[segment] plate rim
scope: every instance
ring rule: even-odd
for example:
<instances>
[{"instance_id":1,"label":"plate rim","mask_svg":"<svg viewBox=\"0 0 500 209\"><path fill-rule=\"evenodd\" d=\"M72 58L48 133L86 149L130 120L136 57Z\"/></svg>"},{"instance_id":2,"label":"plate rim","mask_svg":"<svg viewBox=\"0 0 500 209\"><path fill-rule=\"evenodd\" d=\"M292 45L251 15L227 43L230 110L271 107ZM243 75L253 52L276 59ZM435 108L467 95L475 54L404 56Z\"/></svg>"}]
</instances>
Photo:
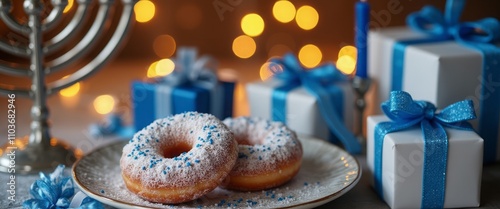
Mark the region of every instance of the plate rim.
<instances>
[{"instance_id":1,"label":"plate rim","mask_svg":"<svg viewBox=\"0 0 500 209\"><path fill-rule=\"evenodd\" d=\"M315 207L319 206L331 201L335 200L355 187L360 180L362 175L362 168L357 158L342 148L336 145L327 142L323 140L312 137L311 136L299 135L298 137L301 142L307 140L312 140L317 141L313 143L322 143L322 146L327 145L339 150L353 159L357 167L357 173L355 179L349 184L345 186L338 191L321 198L298 204L289 206L281 207L279 208L301 208L306 206ZM110 143L104 146L99 147L84 155L75 162L72 167L71 172L72 179L82 192L94 199L98 201L102 202L111 206L121 208L125 206L129 208L143 209L152 208L157 208L159 207L142 206L103 196L102 196L91 191L81 183L77 176L76 172L76 168L83 159L88 156L111 146L116 146L119 144L127 145L128 140L121 140L114 142Z\"/></svg>"}]
</instances>

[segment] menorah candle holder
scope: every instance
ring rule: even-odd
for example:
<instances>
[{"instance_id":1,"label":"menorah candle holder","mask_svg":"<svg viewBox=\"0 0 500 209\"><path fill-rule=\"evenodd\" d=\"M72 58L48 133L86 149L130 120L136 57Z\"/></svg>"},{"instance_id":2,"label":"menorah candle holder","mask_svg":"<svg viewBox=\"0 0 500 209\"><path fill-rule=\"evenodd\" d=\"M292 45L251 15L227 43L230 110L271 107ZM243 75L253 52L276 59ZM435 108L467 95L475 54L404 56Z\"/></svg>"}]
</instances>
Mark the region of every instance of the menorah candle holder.
<instances>
[{"instance_id":1,"label":"menorah candle holder","mask_svg":"<svg viewBox=\"0 0 500 209\"><path fill-rule=\"evenodd\" d=\"M93 0L75 0L78 6L71 20L55 35L51 39L44 42L42 37L60 24L63 16L63 11L67 4L67 0L51 0L51 11L44 19L42 13L45 6L43 0L25 0L23 6L28 19L26 23L17 22L11 13L12 9L11 0L0 0L0 18L9 29L28 38L30 43L26 46L19 44L10 44L0 40L0 50L22 58L30 58L30 67L24 66L20 63L10 62L8 64L0 63L0 73L8 75L31 78L31 88L8 87L0 86L0 94L30 97L34 101L31 110L31 134L25 138L8 141L2 148L3 154L0 158L0 171L9 172L14 168L16 173L34 173L55 168L59 164L71 165L77 157L71 147L61 141L51 137L48 122L48 110L46 102L47 97L88 77L97 71L116 53L116 49L122 42L130 26L134 4L137 0L121 0L122 6L114 6L114 0L99 0L95 19L88 18L93 14L90 8L93 4ZM72 74L66 77L47 84L44 77L73 65L92 50L98 50L98 54L91 58ZM114 18L109 15L114 8L121 8L120 17L111 37L102 48L96 49L94 44L98 38L103 36L103 32L111 27L105 25L107 20ZM69 50L62 50L81 30L88 19L94 20L92 24L87 30L84 36ZM46 56L55 54L62 55L50 60L46 60ZM12 153L15 153L15 165L12 164ZM24 143L19 149L16 143Z\"/></svg>"},{"instance_id":2,"label":"menorah candle holder","mask_svg":"<svg viewBox=\"0 0 500 209\"><path fill-rule=\"evenodd\" d=\"M355 76L352 80L351 84L353 89L357 96L354 105L357 110L357 125L356 135L363 148L364 152L366 148L366 139L363 134L364 114L367 104L365 97L366 94L370 88L371 83L371 79L369 77L365 77Z\"/></svg>"}]
</instances>

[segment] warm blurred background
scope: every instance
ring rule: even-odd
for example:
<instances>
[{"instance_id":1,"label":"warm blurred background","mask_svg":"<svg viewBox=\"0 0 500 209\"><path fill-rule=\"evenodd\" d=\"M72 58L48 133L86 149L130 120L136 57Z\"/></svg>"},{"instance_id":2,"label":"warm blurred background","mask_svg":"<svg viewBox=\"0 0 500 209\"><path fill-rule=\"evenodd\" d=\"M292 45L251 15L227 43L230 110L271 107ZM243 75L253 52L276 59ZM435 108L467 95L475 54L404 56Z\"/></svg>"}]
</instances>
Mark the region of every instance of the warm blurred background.
<instances>
[{"instance_id":1,"label":"warm blurred background","mask_svg":"<svg viewBox=\"0 0 500 209\"><path fill-rule=\"evenodd\" d=\"M113 60L91 78L81 82L71 90L60 94L71 97L81 90L98 94L106 94L108 90L117 94L128 94L130 80L169 74L174 66L171 58L175 56L176 49L181 46L193 46L198 48L200 54L209 54L219 60L222 75L229 76L243 82L258 79L265 79L271 75L265 68L265 63L268 58L290 52L296 53L304 66L313 67L322 62L335 62L340 69L347 74L353 73L356 60L354 44L354 10L355 0L308 1L304 0L277 1L223 0L202 1L198 0L139 0L134 9L135 13L134 23L124 45ZM428 4L433 5L443 10L446 0L433 1L429 0L414 1L410 0L399 0L377 1L372 0L371 5L371 29L404 25L406 15ZM461 21L475 20L486 17L500 18L500 0L482 0L468 2ZM7 29L2 21L0 28L2 40L15 44L26 45L29 39ZM77 6L76 0L69 0L61 26L45 36L46 41L58 33L73 16ZM14 85L29 87L30 79L0 75L0 85ZM13 15L22 23L26 22L21 0L12 1ZM16 62L27 67L29 60L15 57L0 51L0 62ZM48 77L47 81L53 81L72 73L78 64ZM108 23L108 29L113 30L119 16L120 0L115 0L116 6L113 20ZM74 46L91 25L89 21L73 41ZM110 36L106 29L107 37L98 38L96 48L105 44ZM95 83L109 82L111 78L114 85L105 89ZM90 19L97 13L97 1L93 1L94 8ZM98 52L94 52L82 59L82 63ZM243 87L239 84L236 91L243 92ZM50 60L59 54L46 58ZM50 0L43 0L49 5Z\"/></svg>"}]
</instances>

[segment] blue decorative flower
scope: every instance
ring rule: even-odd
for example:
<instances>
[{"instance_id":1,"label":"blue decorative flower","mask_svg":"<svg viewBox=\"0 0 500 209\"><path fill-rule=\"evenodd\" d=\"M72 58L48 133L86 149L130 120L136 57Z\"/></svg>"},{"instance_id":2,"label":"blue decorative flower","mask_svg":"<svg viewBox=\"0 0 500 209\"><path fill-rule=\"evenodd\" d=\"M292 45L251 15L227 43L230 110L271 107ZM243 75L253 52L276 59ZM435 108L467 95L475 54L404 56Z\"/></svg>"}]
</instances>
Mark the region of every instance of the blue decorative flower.
<instances>
[{"instance_id":1,"label":"blue decorative flower","mask_svg":"<svg viewBox=\"0 0 500 209\"><path fill-rule=\"evenodd\" d=\"M74 195L74 187L72 179L69 177L64 177L63 173L65 166L63 165L59 165L54 172L48 175L40 172L40 180L36 180L31 186L30 193L34 198L27 200L23 203L23 208L36 209L65 209L70 207L71 199ZM78 208L82 208L97 209L103 208L102 204L87 196L82 202Z\"/></svg>"}]
</instances>

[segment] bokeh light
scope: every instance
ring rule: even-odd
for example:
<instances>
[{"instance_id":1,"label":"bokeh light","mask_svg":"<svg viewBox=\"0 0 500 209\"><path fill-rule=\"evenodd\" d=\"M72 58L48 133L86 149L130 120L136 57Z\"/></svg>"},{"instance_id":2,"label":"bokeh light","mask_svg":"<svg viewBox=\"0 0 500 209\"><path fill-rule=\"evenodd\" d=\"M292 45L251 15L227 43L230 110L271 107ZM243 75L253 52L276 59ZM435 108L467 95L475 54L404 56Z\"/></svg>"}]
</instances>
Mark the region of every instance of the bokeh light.
<instances>
[{"instance_id":1,"label":"bokeh light","mask_svg":"<svg viewBox=\"0 0 500 209\"><path fill-rule=\"evenodd\" d=\"M357 55L357 51L356 47L349 45L343 47L339 50L338 57L339 58L343 56L349 56L353 58L354 59L356 59Z\"/></svg>"},{"instance_id":2,"label":"bokeh light","mask_svg":"<svg viewBox=\"0 0 500 209\"><path fill-rule=\"evenodd\" d=\"M156 55L161 58L168 58L172 56L175 52L176 48L176 42L174 38L172 36L168 35L161 35L157 37L156 37L153 43L153 49Z\"/></svg>"},{"instance_id":3,"label":"bokeh light","mask_svg":"<svg viewBox=\"0 0 500 209\"><path fill-rule=\"evenodd\" d=\"M78 93L80 89L80 82L78 82L68 87L63 89L60 91L59 92L60 95L66 97L72 97L78 94Z\"/></svg>"},{"instance_id":4,"label":"bokeh light","mask_svg":"<svg viewBox=\"0 0 500 209\"><path fill-rule=\"evenodd\" d=\"M164 76L168 75L174 71L175 67L175 63L170 59L162 59L158 61L155 67L156 76Z\"/></svg>"},{"instance_id":5,"label":"bokeh light","mask_svg":"<svg viewBox=\"0 0 500 209\"><path fill-rule=\"evenodd\" d=\"M284 0L280 0L276 2L275 1L272 12L273 12L273 16L280 22L285 23L287 23L291 21L295 18L296 10L295 6L291 2Z\"/></svg>"},{"instance_id":6,"label":"bokeh light","mask_svg":"<svg viewBox=\"0 0 500 209\"><path fill-rule=\"evenodd\" d=\"M233 53L238 57L241 58L248 58L252 56L255 53L256 49L256 44L254 40L250 37L245 35L241 35L234 39L232 46Z\"/></svg>"},{"instance_id":7,"label":"bokeh light","mask_svg":"<svg viewBox=\"0 0 500 209\"><path fill-rule=\"evenodd\" d=\"M135 17L137 22L144 23L149 21L154 17L155 13L155 7L154 3L148 0L140 0L134 5L134 9Z\"/></svg>"},{"instance_id":8,"label":"bokeh light","mask_svg":"<svg viewBox=\"0 0 500 209\"><path fill-rule=\"evenodd\" d=\"M69 12L74 4L74 0L68 0L67 2L67 6L64 8L63 13L65 13Z\"/></svg>"},{"instance_id":9,"label":"bokeh light","mask_svg":"<svg viewBox=\"0 0 500 209\"><path fill-rule=\"evenodd\" d=\"M339 57L336 63L337 68L343 73L346 74L351 74L353 73L355 69L356 61L355 59L348 55L344 55L340 57Z\"/></svg>"},{"instance_id":10,"label":"bokeh light","mask_svg":"<svg viewBox=\"0 0 500 209\"><path fill-rule=\"evenodd\" d=\"M314 28L318 23L319 19L319 15L315 8L311 6L306 5L301 7L297 10L297 11L295 19L299 27L305 30L310 30Z\"/></svg>"},{"instance_id":11,"label":"bokeh light","mask_svg":"<svg viewBox=\"0 0 500 209\"><path fill-rule=\"evenodd\" d=\"M312 44L307 44L300 49L298 56L300 62L306 67L311 68L316 66L321 62L322 58L322 53L320 49L316 46Z\"/></svg>"},{"instance_id":12,"label":"bokeh light","mask_svg":"<svg viewBox=\"0 0 500 209\"><path fill-rule=\"evenodd\" d=\"M102 114L107 114L114 110L115 104L115 100L112 96L108 95L100 95L94 99L93 106L97 113Z\"/></svg>"},{"instance_id":13,"label":"bokeh light","mask_svg":"<svg viewBox=\"0 0 500 209\"><path fill-rule=\"evenodd\" d=\"M151 63L147 71L147 77L149 78L153 78L157 76L158 76L156 72L156 67L158 63L158 61Z\"/></svg>"},{"instance_id":14,"label":"bokeh light","mask_svg":"<svg viewBox=\"0 0 500 209\"><path fill-rule=\"evenodd\" d=\"M338 57L338 59L336 63L337 68L342 72L345 74L352 74L355 70L357 55L357 51L356 47L348 45L343 47L339 50Z\"/></svg>"},{"instance_id":15,"label":"bokeh light","mask_svg":"<svg viewBox=\"0 0 500 209\"><path fill-rule=\"evenodd\" d=\"M241 21L241 26L242 30L246 35L254 37L260 35L264 30L265 24L263 19L260 15L253 13L251 13L244 16Z\"/></svg>"}]
</instances>

